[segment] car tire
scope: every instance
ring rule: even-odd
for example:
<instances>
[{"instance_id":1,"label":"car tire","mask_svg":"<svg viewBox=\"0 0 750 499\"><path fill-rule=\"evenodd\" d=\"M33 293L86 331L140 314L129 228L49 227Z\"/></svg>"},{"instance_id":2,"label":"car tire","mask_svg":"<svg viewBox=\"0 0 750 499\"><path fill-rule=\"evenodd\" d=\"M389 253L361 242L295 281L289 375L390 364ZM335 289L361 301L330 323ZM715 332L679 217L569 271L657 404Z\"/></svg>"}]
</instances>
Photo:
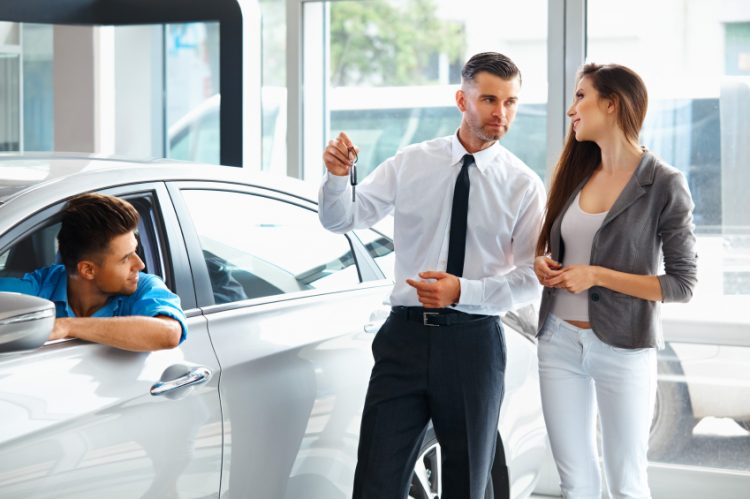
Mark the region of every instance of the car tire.
<instances>
[{"instance_id":1,"label":"car tire","mask_svg":"<svg viewBox=\"0 0 750 499\"><path fill-rule=\"evenodd\" d=\"M692 411L692 407L688 390L681 364L673 349L667 344L665 348L659 355L657 371L658 377L656 400L649 438L649 461L664 461L679 454L689 441L696 423Z\"/></svg>"},{"instance_id":2,"label":"car tire","mask_svg":"<svg viewBox=\"0 0 750 499\"><path fill-rule=\"evenodd\" d=\"M408 499L440 499L442 492L442 467L440 447L432 427L430 426L426 433L420 448L412 477ZM494 499L491 480L485 493L485 499Z\"/></svg>"}]
</instances>

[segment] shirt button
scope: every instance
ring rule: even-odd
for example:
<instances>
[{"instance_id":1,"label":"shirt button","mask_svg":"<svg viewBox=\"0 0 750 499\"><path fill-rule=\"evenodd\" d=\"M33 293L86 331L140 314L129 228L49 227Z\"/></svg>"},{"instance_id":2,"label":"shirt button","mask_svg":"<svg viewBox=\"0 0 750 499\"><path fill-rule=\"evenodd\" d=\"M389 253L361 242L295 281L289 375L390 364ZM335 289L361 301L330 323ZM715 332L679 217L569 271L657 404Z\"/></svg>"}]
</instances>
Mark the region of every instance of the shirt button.
<instances>
[{"instance_id":1,"label":"shirt button","mask_svg":"<svg viewBox=\"0 0 750 499\"><path fill-rule=\"evenodd\" d=\"M592 293L591 296L591 300L594 302L598 302L600 297L598 293Z\"/></svg>"}]
</instances>

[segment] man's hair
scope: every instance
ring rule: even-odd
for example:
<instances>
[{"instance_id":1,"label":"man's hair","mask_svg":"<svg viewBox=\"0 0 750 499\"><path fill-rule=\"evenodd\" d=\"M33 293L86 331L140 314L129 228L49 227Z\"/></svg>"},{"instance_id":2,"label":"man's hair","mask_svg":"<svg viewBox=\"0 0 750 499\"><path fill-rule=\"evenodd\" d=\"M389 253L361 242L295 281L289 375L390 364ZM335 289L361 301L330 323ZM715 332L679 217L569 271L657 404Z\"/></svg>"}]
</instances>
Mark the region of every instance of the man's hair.
<instances>
[{"instance_id":1,"label":"man's hair","mask_svg":"<svg viewBox=\"0 0 750 499\"><path fill-rule=\"evenodd\" d=\"M93 193L87 193L71 198L67 203L62 211L61 228L58 234L59 249L62 261L69 273L75 273L79 262L84 259L93 257L107 250L110 243L113 238L135 230L139 220L139 215L137 211L129 202L110 195Z\"/></svg>"},{"instance_id":2,"label":"man's hair","mask_svg":"<svg viewBox=\"0 0 750 499\"><path fill-rule=\"evenodd\" d=\"M466 62L462 70L462 79L463 83L467 83L475 81L476 74L483 72L487 72L507 81L517 77L521 84L521 75L520 71L513 61L505 55L495 52L483 52L474 55Z\"/></svg>"}]
</instances>

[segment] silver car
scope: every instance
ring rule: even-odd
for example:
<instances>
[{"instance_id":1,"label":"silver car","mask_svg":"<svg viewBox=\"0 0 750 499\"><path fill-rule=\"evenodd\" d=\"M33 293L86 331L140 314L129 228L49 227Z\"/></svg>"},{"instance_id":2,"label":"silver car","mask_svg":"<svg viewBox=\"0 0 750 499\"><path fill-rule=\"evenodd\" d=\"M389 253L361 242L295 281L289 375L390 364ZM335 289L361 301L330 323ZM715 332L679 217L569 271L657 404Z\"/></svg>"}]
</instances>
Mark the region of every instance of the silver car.
<instances>
[{"instance_id":1,"label":"silver car","mask_svg":"<svg viewBox=\"0 0 750 499\"><path fill-rule=\"evenodd\" d=\"M86 191L101 191L128 199L140 211L139 251L148 272L159 275L180 297L188 318L189 338L177 348L150 353L134 353L73 339L45 342L52 323L48 301L11 294L0 294L0 496L4 498L196 498L337 499L351 496L361 412L372 364L371 341L388 310L384 302L393 283L387 276L393 262L393 243L386 233L370 230L340 235L325 232L317 220L314 186L288 179L248 175L240 169L162 161L140 162L82 157L0 156L0 276L17 276L57 261L58 213L67 198ZM541 413L535 347L523 318L512 314L506 328L508 351L505 400L500 423L509 462L513 498L527 497L534 487L547 444ZM413 477L413 498L439 498L441 473L438 446L429 432Z\"/></svg>"}]
</instances>

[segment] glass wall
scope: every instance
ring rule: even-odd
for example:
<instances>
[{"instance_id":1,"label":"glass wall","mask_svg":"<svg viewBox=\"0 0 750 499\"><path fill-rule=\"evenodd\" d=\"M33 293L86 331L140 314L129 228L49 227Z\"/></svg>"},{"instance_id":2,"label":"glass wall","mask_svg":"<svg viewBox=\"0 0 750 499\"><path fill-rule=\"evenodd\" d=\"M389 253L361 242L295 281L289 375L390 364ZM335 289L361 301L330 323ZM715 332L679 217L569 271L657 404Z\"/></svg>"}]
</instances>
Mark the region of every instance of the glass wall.
<instances>
[{"instance_id":1,"label":"glass wall","mask_svg":"<svg viewBox=\"0 0 750 499\"><path fill-rule=\"evenodd\" d=\"M23 24L23 123L24 151L50 151L54 149L54 100L53 77L53 29L52 25Z\"/></svg>"},{"instance_id":2,"label":"glass wall","mask_svg":"<svg viewBox=\"0 0 750 499\"><path fill-rule=\"evenodd\" d=\"M167 26L166 37L168 158L218 164L220 160L219 117L220 100L219 85L219 23L190 23ZM286 99L286 3L282 0L261 0L260 4L261 18L261 94L262 162L259 169L281 175L286 175L286 120L287 114Z\"/></svg>"},{"instance_id":3,"label":"glass wall","mask_svg":"<svg viewBox=\"0 0 750 499\"><path fill-rule=\"evenodd\" d=\"M261 18L261 68L262 152L262 161L261 170L280 175L286 175L287 117L286 64L287 60L286 39L286 25L287 17L285 0L260 0Z\"/></svg>"},{"instance_id":4,"label":"glass wall","mask_svg":"<svg viewBox=\"0 0 750 499\"><path fill-rule=\"evenodd\" d=\"M165 30L166 122L168 146L167 157L171 158L216 164L220 163L219 116L220 97L219 90L219 25L215 22L208 23L184 23L167 25Z\"/></svg>"},{"instance_id":5,"label":"glass wall","mask_svg":"<svg viewBox=\"0 0 750 499\"><path fill-rule=\"evenodd\" d=\"M7 23L0 22L0 150L49 151L57 150L104 154L116 154L136 158L167 157L219 164L219 27L217 22L140 26L94 27Z\"/></svg>"},{"instance_id":6,"label":"glass wall","mask_svg":"<svg viewBox=\"0 0 750 499\"><path fill-rule=\"evenodd\" d=\"M750 9L741 7L741 3L704 0L635 1L626 3L603 0L588 0L587 61L616 62L632 67L644 78L649 90L649 111L641 139L648 148L685 174L695 202L695 222L698 235L699 280L694 299L689 305L671 304L662 308L667 349L660 353L658 401L652 432L650 459L657 462L750 472L750 324L746 311L750 305L750 103Z\"/></svg>"},{"instance_id":7,"label":"glass wall","mask_svg":"<svg viewBox=\"0 0 750 499\"><path fill-rule=\"evenodd\" d=\"M510 55L523 73L523 86L517 118L502 143L542 176L545 172L546 135L547 64L546 60L547 0L524 2L469 0L459 3L449 0L364 0L304 4L304 61L305 177L316 182L322 171L321 152L330 138L344 130L361 149L358 165L362 177L405 145L455 133L462 117L455 104L455 93L460 83L460 72L464 62L473 54L484 51L499 51Z\"/></svg>"},{"instance_id":8,"label":"glass wall","mask_svg":"<svg viewBox=\"0 0 750 499\"><path fill-rule=\"evenodd\" d=\"M17 151L21 148L20 135L21 118L20 113L20 62L19 27L16 23L0 22L0 151Z\"/></svg>"}]
</instances>

